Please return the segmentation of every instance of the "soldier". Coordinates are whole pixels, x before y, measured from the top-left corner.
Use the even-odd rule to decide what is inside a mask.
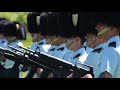
[[[34,12],[29,14],[28,15],[27,20],[28,26],[28,30],[31,34],[31,35],[33,38],[33,42],[34,42],[32,46],[31,45],[31,49],[37,52],[42,52],[47,53],[49,48],[51,47],[51,45],[46,43],[50,40],[46,37],[47,34],[46,29],[46,25],[45,27],[46,23],[46,20],[47,12]],[[39,74],[40,75],[43,69],[39,68],[37,70]],[[37,75],[33,77],[39,77]]]
[[[47,23],[46,21],[47,25],[46,23],[46,29],[47,27],[46,31],[50,37],[49,38],[49,42],[47,42],[51,44],[51,46],[48,51],[47,54],[52,55],[53,55],[55,49],[59,44],[59,40],[60,40],[59,36],[58,27],[58,16],[59,14],[55,12],[48,12]]]
[[[72,27],[73,29],[73,25],[71,28],[71,22],[69,22],[70,20],[69,12],[59,12],[58,15],[59,15],[58,18],[58,27],[59,37],[58,37],[59,39],[58,43],[57,41],[58,45],[55,49],[53,55],[53,56],[58,58],[63,59],[65,60],[64,56],[67,55],[68,55],[69,58],[69,55],[65,53],[71,52],[69,54],[74,51],[71,50],[69,49],[68,48],[69,45],[68,42],[69,37],[70,39],[71,33],[69,33],[69,31]],[[54,71],[53,74],[53,78],[60,78],[61,77],[60,74],[62,72],[58,71]]]
[[[52,55],[53,55],[54,52],[57,47],[61,42],[59,41],[61,41],[61,37],[59,37],[58,25],[58,21],[59,13],[53,12],[48,12],[46,16],[46,29],[47,39],[48,39],[50,40],[46,43],[51,44],[51,46],[48,50],[47,54]],[[43,75],[39,78],[46,78],[48,75],[48,78],[52,78],[53,77],[52,73],[51,73],[48,71],[43,71],[42,74]]]
[[[120,29],[119,31],[120,25],[120,13],[118,12],[103,12],[99,14],[97,18],[98,22],[96,26],[96,28],[99,32],[103,33],[104,32],[106,33],[105,38],[107,38],[106,46],[107,46],[103,51],[101,57],[101,61],[97,71],[96,77],[103,78],[119,78],[120,76],[120,72],[119,74],[120,70],[119,71],[120,67],[119,60],[120,54],[120,48],[119,50],[120,42],[119,35]]]
[[[8,42],[8,45],[10,45],[17,48],[18,44],[20,46],[23,46],[22,42],[19,40],[25,40],[26,38],[26,29],[24,25],[18,22],[6,22],[5,24],[4,22],[3,28],[5,36]],[[5,71],[4,69],[5,78],[18,78],[19,76],[19,66],[16,66],[16,63],[14,61],[7,59],[6,58],[4,65]],[[11,49],[9,47],[6,48]]]
[[[3,29],[3,23],[8,22],[8,20],[4,18],[0,18],[0,47],[5,48],[6,48],[8,43],[5,36],[3,32],[4,32]],[[5,77],[4,76],[4,72],[2,71],[4,71],[4,67],[3,67],[5,59],[3,55],[0,55],[0,74],[1,72],[0,77],[1,78]]]
[[[57,20],[54,16],[52,20],[51,18],[51,22],[53,19],[57,22],[54,22],[52,25],[54,26],[48,29],[52,29],[53,33],[55,33],[55,37],[56,36],[58,37],[56,38],[54,43],[51,44],[53,45],[57,45],[52,47],[51,47],[49,52],[48,53],[48,54],[51,53],[53,54],[50,54],[56,57],[60,58],[64,60],[68,60],[71,54],[72,56],[73,52],[73,51],[68,48],[73,41],[69,38],[71,34],[71,30],[74,31],[71,29],[75,28],[73,27],[73,23],[70,22],[70,21],[72,17],[69,15],[71,15],[70,12],[61,12],[57,13]],[[53,77],[60,77],[56,72],[58,71],[55,71],[53,75]],[[53,24],[56,23],[56,25]],[[56,30],[54,29],[55,27],[56,29]],[[55,49],[54,50],[54,51],[51,50]],[[63,47],[63,51],[62,49]],[[59,50],[60,49],[62,50]],[[58,54],[59,53],[61,54]]]
[[[27,19],[28,21],[27,20],[28,26],[28,31],[30,32],[33,39],[33,42],[40,45],[38,45],[38,46],[41,45],[39,46],[44,45],[45,45],[46,41],[47,43],[45,36],[46,35],[45,28],[46,30],[45,25],[46,21],[45,18],[45,14],[47,13],[43,12],[37,13],[38,12],[34,13],[36,12],[33,13],[28,15]],[[50,46],[49,45],[44,47],[44,49],[42,48],[43,46],[39,48],[37,48],[37,46],[36,44],[35,47],[33,45],[35,44],[32,45],[31,49],[34,50],[34,49],[39,52],[39,50],[37,49],[41,49],[42,51],[40,52],[46,52],[44,53],[48,52],[48,50]]]
[[[99,64],[96,71],[95,76],[97,78],[119,78],[120,74],[118,73],[120,72],[119,69],[119,46],[120,46],[119,42],[120,44],[119,35],[120,30],[119,32],[120,23],[119,25],[120,21],[119,23],[120,17],[120,13],[118,12],[100,12],[102,13],[97,13],[95,17],[95,18],[97,21],[96,28],[98,31],[99,32],[98,35],[100,35],[104,34],[105,35],[101,37],[104,38],[106,38],[106,43],[105,47],[102,51],[98,63],[99,61]],[[88,77],[88,74],[86,78],[90,78],[91,76],[89,75]]]
[[[1,17],[0,22],[0,47],[6,47],[7,43],[5,36],[4,37],[3,24],[6,22],[8,22],[8,20],[3,18],[3,20]]]
[[[79,15],[78,19],[78,23],[74,32],[72,35],[73,38],[74,36],[74,43],[73,41],[74,50],[74,54],[69,58],[71,58],[70,62],[74,64],[76,64],[78,62],[84,63],[84,62],[86,59],[88,55],[84,47],[83,46],[84,43],[86,39],[85,40],[86,31],[86,27],[85,29],[84,24],[86,24],[84,19],[82,18],[84,17],[82,12],[79,12],[78,15]]]
[[[103,51],[106,46],[106,41],[105,34],[104,33],[100,34],[98,32],[97,38],[96,36],[95,44],[94,42],[95,47],[91,53],[90,52],[85,62],[84,63],[88,65],[91,65],[93,67],[94,75],[95,75],[94,78],[96,78],[96,74],[100,63],[100,59],[102,54],[102,49]],[[86,75],[83,77],[85,78],[90,76],[90,77],[92,76],[88,75],[90,74]]]
[[[94,43],[95,39],[92,38],[95,37],[94,32],[95,32],[98,30],[95,31],[94,26],[94,24],[91,24],[90,19],[91,21],[91,18],[89,14],[85,12],[85,13],[83,12],[78,13],[80,14],[79,20],[80,19],[78,26],[79,26],[78,29],[76,29],[75,33],[72,35],[75,37],[74,44],[75,53],[72,55],[71,60],[71,61],[74,65],[78,63],[82,63],[86,62],[86,60],[89,54],[92,49],[89,49],[89,47],[93,48],[95,47]],[[86,47],[82,45],[86,43],[84,43],[86,39],[86,41],[87,41],[87,46],[90,46],[85,48],[83,47]],[[92,37],[91,38],[90,40],[87,40],[89,38],[86,38],[88,35]],[[72,77],[72,73],[71,75],[67,76],[67,78]],[[88,48],[87,49],[87,50],[84,49]]]
[[[70,50],[66,47],[69,46],[67,42],[71,35],[71,33],[69,33],[69,30],[72,28],[73,28],[73,26],[71,27],[70,23],[72,22],[69,22],[70,20],[69,12],[59,12],[58,21],[58,26],[59,38],[60,38],[58,47],[56,48],[53,54],[53,56],[63,59],[64,59],[64,57],[65,53],[69,51]]]
[[[74,51],[74,45],[73,47],[74,43],[73,45],[75,38],[74,40],[73,33],[76,29],[78,25],[79,19],[79,13],[72,12],[68,12],[68,18],[67,16],[68,20],[67,18],[68,27],[67,28],[69,35],[68,39],[66,43],[67,43],[67,48],[70,50],[65,54],[63,59],[70,62],[71,58],[71,57],[74,53],[75,49]]]

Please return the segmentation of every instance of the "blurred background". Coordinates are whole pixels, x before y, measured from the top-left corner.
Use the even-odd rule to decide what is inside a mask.
[[[2,17],[6,18],[11,21],[18,21],[26,25],[27,25],[27,19],[26,19],[28,12],[0,12],[0,17]],[[33,42],[32,43],[32,38],[30,34],[30,33],[27,32],[27,40],[26,41],[22,41],[25,47],[30,47],[31,46]]]

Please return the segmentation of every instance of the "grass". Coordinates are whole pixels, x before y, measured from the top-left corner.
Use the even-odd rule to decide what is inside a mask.
[[[24,42],[23,40],[22,42],[25,48],[26,47],[31,47],[31,46],[33,42],[32,43],[32,38],[30,34],[31,33],[27,33],[27,38]]]

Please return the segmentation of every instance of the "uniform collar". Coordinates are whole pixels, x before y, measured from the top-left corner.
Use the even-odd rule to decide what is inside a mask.
[[[87,42],[84,42],[83,46],[88,54],[89,53],[93,50],[94,49],[87,46]]]
[[[85,41],[83,45],[84,46],[88,47],[87,46],[87,42]]]
[[[119,41],[120,39],[120,37],[119,36],[115,36],[111,38],[107,41],[107,45],[108,44],[112,42]]]
[[[75,50],[74,56],[80,53],[81,55],[81,56],[86,52],[85,49],[86,48],[82,48],[78,49],[76,52]]]
[[[94,48],[94,49],[103,48],[106,46],[106,43],[103,43],[99,45]]]
[[[43,39],[39,41],[38,44],[42,43],[43,44],[41,45],[46,44],[46,39]]]
[[[86,52],[89,53],[94,49],[86,46]]]
[[[63,48],[61,47],[66,47],[66,43],[62,43],[64,44],[60,44],[56,49]]]

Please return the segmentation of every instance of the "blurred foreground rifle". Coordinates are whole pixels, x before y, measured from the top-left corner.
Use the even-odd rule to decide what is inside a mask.
[[[44,69],[50,70],[50,68],[45,66],[42,64],[38,63],[33,60],[31,60],[28,56],[28,55],[32,55],[31,56],[32,59],[32,56],[35,56],[30,54],[33,54],[31,53],[24,52],[24,51],[9,45],[9,47],[13,50],[11,50],[4,48],[0,47],[0,55],[2,55],[7,59],[9,59],[15,62],[14,66],[12,68],[20,67],[19,66],[20,64],[24,64],[23,65],[32,67],[32,69],[35,73],[37,71],[35,69],[39,67],[43,68]],[[33,76],[32,75],[28,75],[27,79],[28,78],[32,78]]]
[[[73,77],[75,78],[79,78],[87,74],[91,74],[94,78],[93,70],[92,66],[87,65],[79,63],[78,63],[75,65],[74,65],[71,63],[61,59],[55,57],[41,52],[38,53],[34,51],[27,49],[23,47],[19,46],[21,49],[26,50],[26,52],[30,53],[29,54],[29,58],[32,58],[30,59],[35,61],[35,62],[43,64],[43,65],[48,67],[52,69],[53,70],[59,70],[63,72],[66,72],[73,73]],[[62,76],[65,77],[67,76]],[[34,55],[31,55],[32,54]]]
[[[51,71],[54,70],[58,70],[62,72],[68,72],[70,73],[68,74],[73,73],[73,78],[79,78],[87,74],[92,74],[94,78],[93,71],[93,70],[92,66],[87,65],[83,64],[78,64],[74,65],[71,63],[66,61],[52,56],[41,52],[40,53],[36,53],[36,52],[26,48],[22,47],[19,46],[19,48],[23,49],[21,50],[20,50],[11,46],[8,46],[12,48],[12,50],[2,49],[0,47],[0,51],[2,50],[6,58],[8,58],[15,61],[16,62],[18,62],[18,60],[21,64],[35,67],[36,68],[41,68],[45,70],[46,70],[46,69]],[[65,78],[65,76],[60,76],[63,77]]]

